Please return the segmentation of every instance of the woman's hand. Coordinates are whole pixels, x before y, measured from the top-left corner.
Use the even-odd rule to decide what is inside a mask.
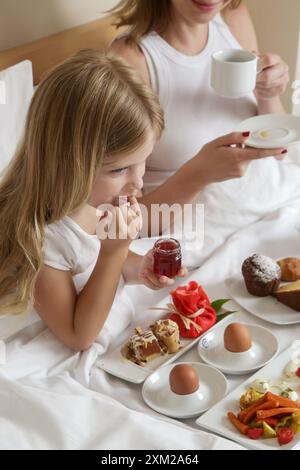
[[[274,156],[278,159],[284,159],[284,154],[288,152],[285,148],[271,149],[261,149],[245,147],[245,143],[249,137],[250,132],[232,133],[219,138],[205,145],[202,149],[190,162],[194,166],[193,173],[198,176],[199,180],[202,180],[203,186],[216,182],[224,181],[244,176],[251,161],[267,157]]]
[[[175,280],[164,276],[157,276],[153,271],[153,249],[151,249],[143,258],[140,265],[138,276],[139,281],[147,287],[153,290],[159,290],[166,287],[170,286],[174,284]],[[187,268],[182,267],[179,272],[177,276],[182,278],[186,277],[188,273]]]
[[[257,100],[267,100],[277,98],[284,93],[290,80],[289,73],[289,67],[281,58],[281,57],[275,54],[267,53],[269,54],[260,55],[259,57],[258,70],[261,70],[257,77],[256,87],[254,92]]]
[[[128,199],[129,205],[125,204],[118,206],[111,206],[108,211],[102,212],[98,208],[99,221],[96,227],[96,232],[98,237],[101,241],[101,250],[112,249],[122,246],[128,247],[134,238],[135,239],[142,227],[142,217],[139,205],[135,197],[131,197]]]

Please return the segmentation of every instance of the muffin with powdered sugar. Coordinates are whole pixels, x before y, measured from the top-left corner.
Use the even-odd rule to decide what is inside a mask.
[[[243,261],[242,272],[248,292],[252,295],[262,297],[270,295],[279,287],[281,278],[281,270],[278,264],[272,258],[259,254],[255,254]]]

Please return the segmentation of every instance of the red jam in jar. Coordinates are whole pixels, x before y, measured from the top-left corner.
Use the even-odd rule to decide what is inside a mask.
[[[162,238],[157,240],[154,246],[153,255],[153,272],[158,276],[166,276],[170,278],[175,277],[178,273],[181,267],[181,259],[182,261],[181,248],[180,243],[176,239],[170,238]]]

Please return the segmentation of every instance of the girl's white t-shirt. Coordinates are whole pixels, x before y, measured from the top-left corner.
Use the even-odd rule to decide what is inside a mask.
[[[46,226],[45,233],[45,237],[43,246],[44,262],[46,265],[59,270],[70,271],[77,293],[83,289],[89,278],[95,266],[101,246],[100,242],[96,235],[87,234],[71,217],[67,216],[62,219]]]
[[[70,272],[78,295],[80,293],[88,281],[93,271],[102,245],[96,235],[89,234],[84,230],[69,216],[65,216],[64,218],[46,226],[43,247],[44,264],[56,269]],[[132,302],[124,288],[124,282],[123,277],[121,277],[110,312],[103,328],[100,334],[106,345],[109,343],[108,339],[114,337],[119,334],[132,322],[134,314],[134,307]]]

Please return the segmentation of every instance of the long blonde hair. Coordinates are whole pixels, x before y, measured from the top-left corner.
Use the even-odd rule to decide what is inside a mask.
[[[10,165],[4,175],[0,185],[0,313],[21,313],[33,303],[35,282],[43,261],[42,249],[45,225],[60,219],[78,208],[88,200],[97,168],[102,165],[106,158],[134,150],[145,141],[150,128],[158,139],[164,127],[163,111],[155,94],[123,60],[110,54],[104,55],[92,50],[86,50],[78,53],[51,71],[40,84],[32,100],[28,114],[23,138]]]
[[[171,0],[121,0],[117,5],[108,11],[108,12],[116,17],[114,24],[118,28],[124,26],[130,26],[130,30],[127,37],[127,41],[137,43],[141,37],[156,29],[160,32],[165,31],[170,20]],[[238,7],[242,0],[232,0],[226,7],[234,9]]]

